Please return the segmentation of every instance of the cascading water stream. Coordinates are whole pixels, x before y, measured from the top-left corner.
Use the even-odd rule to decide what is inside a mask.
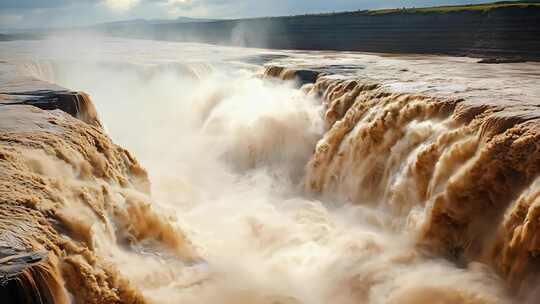
[[[56,62],[54,80],[64,86],[89,92],[112,139],[133,152],[148,170],[152,184],[150,194],[144,173],[129,153],[115,147],[93,127],[77,125],[81,140],[65,139],[65,153],[34,152],[32,136],[21,150],[4,152],[45,182],[45,191],[62,202],[47,209],[60,222],[55,244],[66,293],[90,303],[113,302],[188,303],[278,303],[282,304],[425,303],[462,304],[511,303],[513,295],[505,286],[505,278],[518,286],[534,261],[523,252],[537,243],[526,231],[537,231],[532,221],[536,218],[536,135],[519,121],[503,122],[495,120],[496,110],[463,106],[463,100],[442,100],[414,94],[390,93],[377,85],[305,72],[302,77],[314,77],[317,81],[298,90],[293,83],[276,83],[263,78],[276,77],[295,79],[295,72],[269,68],[264,77],[257,77],[249,70],[196,66],[191,74],[165,68],[159,73],[96,65],[74,78],[75,70]],[[53,151],[62,150],[62,141],[48,136]],[[115,85],[101,81],[104,74],[115,78]],[[69,122],[56,118],[60,127],[69,130]],[[500,162],[503,157],[514,161]]]

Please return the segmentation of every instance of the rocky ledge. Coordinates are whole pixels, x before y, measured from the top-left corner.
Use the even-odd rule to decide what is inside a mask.
[[[146,172],[128,151],[114,144],[101,127],[95,108],[87,94],[68,90],[46,82],[27,77],[12,78],[4,77],[0,85],[0,295],[3,303],[71,303],[70,298],[79,300],[83,303],[144,303],[145,300],[116,267],[98,255],[95,239],[107,242],[104,251],[120,245],[137,256],[136,244],[143,241],[169,251],[171,258],[182,262],[197,259],[189,242],[169,221],[154,212],[149,196],[150,186]],[[151,246],[144,250],[153,250]]]
[[[344,198],[357,204],[375,203],[378,207],[406,217],[421,208],[423,218],[416,234],[418,245],[463,267],[479,261],[489,265],[507,281],[511,291],[523,301],[523,296],[529,297],[540,277],[540,145],[540,100],[520,100],[437,97],[411,92],[394,92],[382,84],[355,77],[342,77],[322,73],[315,77],[315,82],[302,86],[303,92],[321,97],[325,110],[326,134],[319,142],[313,157],[307,166],[306,191],[336,198]],[[267,66],[264,77],[302,81],[305,70],[275,66]],[[399,178],[392,178],[392,173],[399,171]]]

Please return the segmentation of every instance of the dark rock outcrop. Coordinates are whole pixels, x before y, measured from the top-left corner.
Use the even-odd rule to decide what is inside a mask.
[[[325,74],[318,71],[307,69],[296,69],[270,65],[266,67],[263,76],[265,78],[276,78],[282,80],[293,80],[297,82],[297,84],[301,86],[305,84],[311,83],[315,83],[320,76]]]
[[[57,280],[47,280],[46,277],[50,275],[59,275],[50,269],[46,263],[48,256],[47,252],[35,252],[19,254],[13,254],[12,250],[6,249],[0,249],[0,297],[3,303],[15,303],[30,304],[34,303],[53,304],[58,301],[64,301],[61,295],[54,293],[61,286],[51,286],[51,282],[56,284]],[[35,286],[35,288],[23,288],[26,286]]]
[[[511,63],[519,63],[526,62],[526,60],[525,59],[517,58],[485,58],[480,60],[479,59],[478,63],[487,64],[492,64]]]
[[[78,92],[70,91],[60,87],[40,81],[21,79],[17,82],[25,85],[13,88],[9,86],[11,84],[0,84],[0,106],[13,105],[29,105],[37,107],[44,110],[54,110],[59,109],[89,124],[97,127],[101,127],[95,107],[87,94],[83,92]]]

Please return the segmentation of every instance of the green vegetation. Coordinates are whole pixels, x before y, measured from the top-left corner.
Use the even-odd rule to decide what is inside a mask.
[[[401,8],[389,9],[367,10],[363,10],[344,12],[337,12],[313,14],[298,15],[301,16],[323,16],[346,15],[379,15],[393,13],[442,13],[466,11],[481,11],[483,12],[495,9],[504,8],[530,8],[528,7],[540,8],[540,0],[519,0],[517,1],[502,1],[479,4],[475,4],[451,6],[424,7],[416,8],[417,7],[409,8],[405,7]]]
[[[499,8],[512,7],[517,7],[521,8],[530,7],[540,7],[540,0],[531,0],[527,1],[506,1],[487,3],[481,4],[477,4],[454,6],[424,7],[426,8],[412,8],[390,9],[385,9],[369,11],[367,12],[372,15],[391,13],[401,12],[410,13],[427,13],[434,12],[443,13],[459,11],[486,11]]]

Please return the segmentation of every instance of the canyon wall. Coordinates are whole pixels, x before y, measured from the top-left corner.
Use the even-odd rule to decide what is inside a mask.
[[[540,6],[531,6],[525,7],[504,7],[487,10],[469,10],[444,12],[394,12],[379,14],[368,12],[359,12],[237,20],[196,23],[116,26],[102,26],[100,30],[119,36],[173,41],[196,42],[264,48],[314,50],[358,51],[367,52],[441,54],[478,57],[497,57],[513,59],[540,60]]]

